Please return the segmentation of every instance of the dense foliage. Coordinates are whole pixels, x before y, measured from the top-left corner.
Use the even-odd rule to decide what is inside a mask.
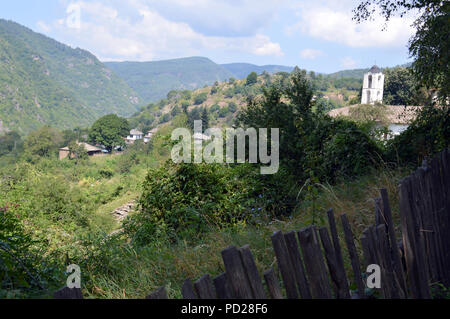
[[[405,165],[409,164],[413,166],[421,165],[423,160],[432,156],[450,146],[450,107],[425,107],[420,111],[416,120],[410,125],[406,131],[389,142],[387,151],[389,160]]]
[[[426,105],[429,101],[429,94],[418,82],[414,77],[411,68],[395,67],[397,68],[387,69],[383,70],[385,77],[384,95],[383,102],[387,105]]]
[[[89,140],[97,144],[103,145],[110,153],[115,146],[124,146],[124,137],[128,136],[130,130],[130,126],[127,120],[123,118],[121,118],[114,114],[110,114],[112,115],[107,115],[101,118],[94,123],[90,131],[89,136]]]
[[[313,99],[314,92],[312,83],[308,79],[305,71],[295,70],[287,86],[274,85],[265,90],[262,98],[251,102],[247,109],[243,110],[238,117],[238,123],[246,127],[263,128],[267,127],[280,128],[280,161],[289,168],[292,174],[305,180],[311,172],[322,180],[332,180],[340,175],[353,176],[365,173],[371,165],[380,152],[368,135],[358,128],[356,124],[342,120],[333,119],[322,113],[313,111],[314,104]]]

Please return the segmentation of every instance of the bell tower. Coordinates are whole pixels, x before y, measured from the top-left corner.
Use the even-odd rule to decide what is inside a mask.
[[[382,103],[383,101],[384,87],[384,83],[385,77],[381,70],[378,66],[374,65],[369,71],[369,72],[364,75],[364,80],[362,92],[362,97],[361,104],[369,104]]]

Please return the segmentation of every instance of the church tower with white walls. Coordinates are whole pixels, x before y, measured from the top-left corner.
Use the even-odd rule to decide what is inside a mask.
[[[369,104],[382,103],[383,101],[384,87],[384,83],[385,77],[381,70],[378,66],[374,65],[369,71],[369,72],[364,75],[364,79],[361,104]]]

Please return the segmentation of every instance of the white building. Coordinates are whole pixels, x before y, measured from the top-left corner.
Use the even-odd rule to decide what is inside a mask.
[[[148,134],[144,136],[144,143],[146,144],[150,142],[150,141],[157,132],[158,130],[158,128],[156,128],[152,130],[147,133]]]
[[[384,83],[385,77],[381,70],[378,66],[374,65],[369,71],[369,72],[364,75],[364,80],[362,94],[362,99],[361,104],[369,104],[382,103],[383,101],[384,87]]]
[[[144,136],[144,135],[141,131],[134,129],[130,131],[130,135],[128,137],[127,135],[126,142],[128,144],[133,144],[138,140],[142,140]]]

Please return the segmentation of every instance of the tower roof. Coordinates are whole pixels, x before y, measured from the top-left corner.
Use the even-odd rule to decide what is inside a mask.
[[[375,65],[368,71],[371,73],[381,73],[381,69],[376,65]]]

